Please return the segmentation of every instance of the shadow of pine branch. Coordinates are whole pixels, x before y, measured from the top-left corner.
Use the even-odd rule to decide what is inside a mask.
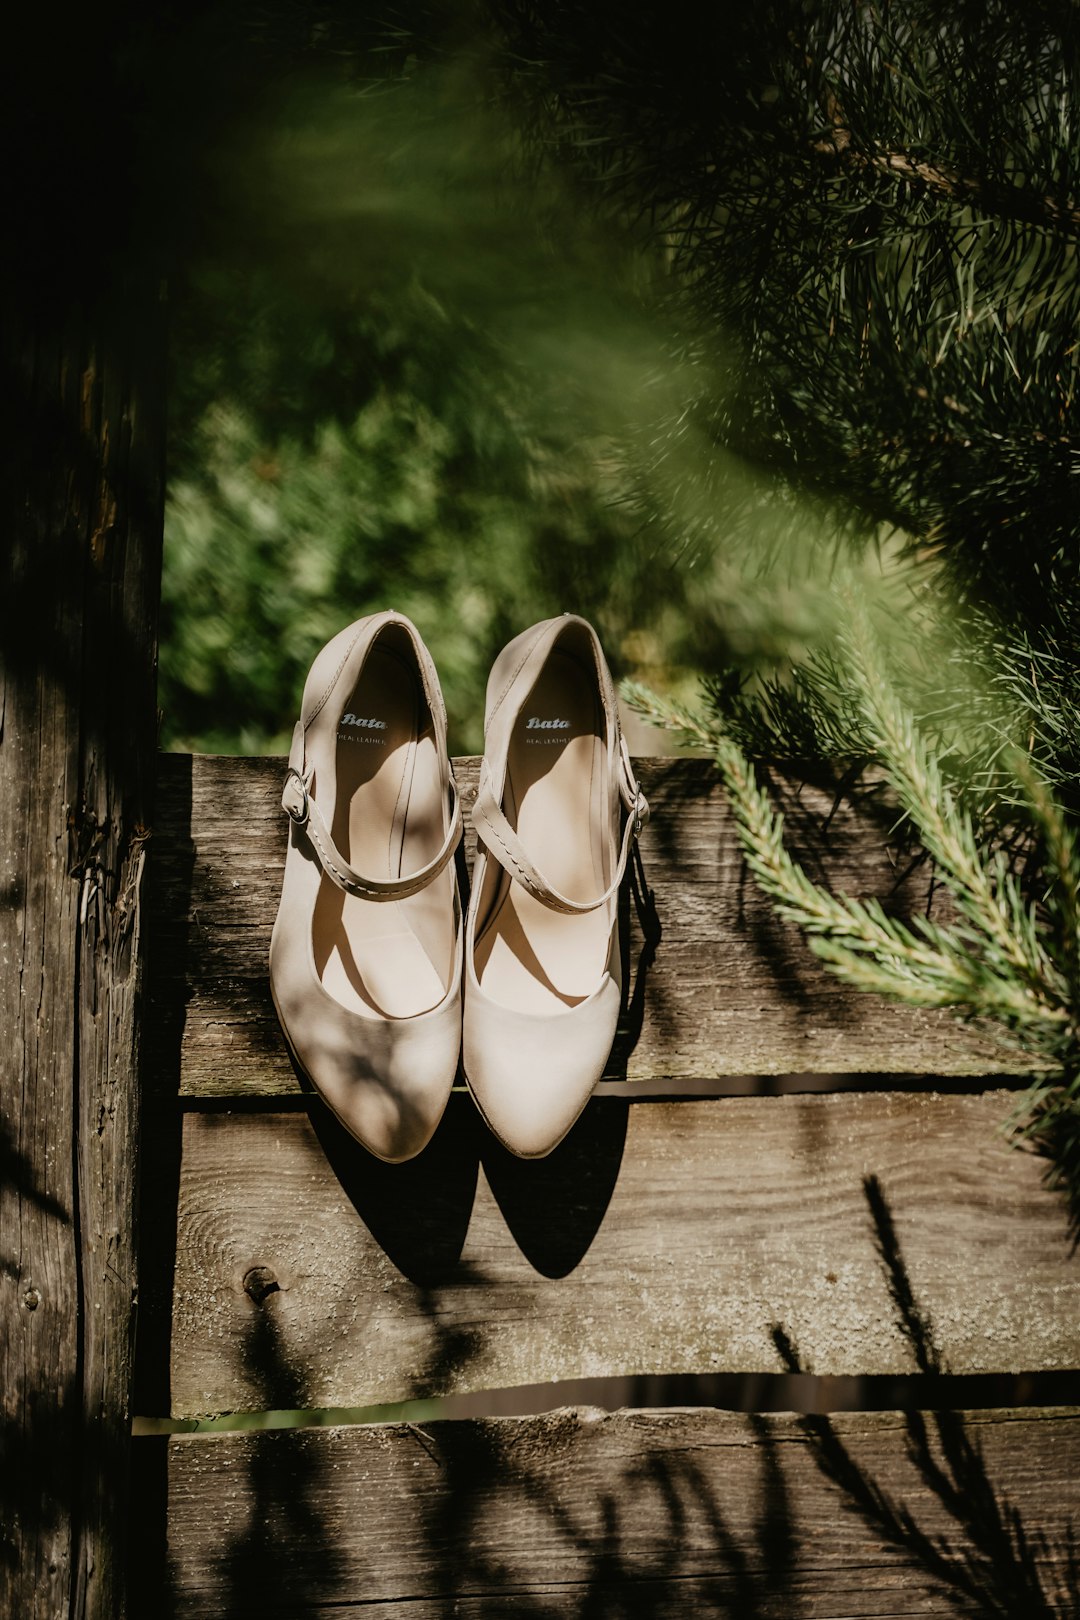
[[[920,1565],[945,1588],[945,1596],[963,1613],[974,1611],[988,1620],[1051,1620],[1075,1613],[1076,1594],[1080,1586],[1080,1558],[1071,1522],[1055,1546],[1043,1530],[1028,1528],[1018,1507],[994,1487],[981,1449],[960,1412],[910,1412],[905,1418],[908,1457],[921,1483],[939,1502],[952,1526],[944,1532],[926,1529],[914,1512],[862,1468],[828,1417],[807,1415],[800,1422],[819,1470],[841,1494],[846,1507],[889,1544]],[[888,1200],[876,1176],[863,1182],[877,1249],[900,1328],[921,1373],[932,1374],[948,1370],[928,1316],[919,1304],[902,1252]],[[771,1335],[788,1372],[811,1372],[789,1330],[776,1323]]]

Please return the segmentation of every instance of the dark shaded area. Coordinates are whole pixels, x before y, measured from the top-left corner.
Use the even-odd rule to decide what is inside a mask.
[[[629,868],[629,882],[624,882],[619,898],[619,918],[623,998],[613,1049],[604,1073],[606,1080],[626,1079],[629,1060],[641,1036],[645,1015],[648,978],[664,931],[656,906],[654,892],[649,886],[639,843],[634,843]],[[630,923],[631,908],[637,923],[639,946],[636,962],[632,962],[633,948]]]
[[[473,1206],[479,1160],[479,1121],[467,1098],[453,1096],[433,1137],[421,1154],[402,1164],[386,1164],[367,1151],[314,1095],[308,1117],[330,1165],[355,1210],[399,1270],[422,1291],[434,1287],[451,1273],[456,1277]],[[298,1069],[299,1082],[310,1094],[311,1084]]]
[[[1069,1238],[1074,1256],[1080,1244],[1080,1116],[1077,1111],[1076,1083],[1074,1079],[1067,1089],[1067,1098],[1059,1107],[1052,1098],[1044,1108],[1035,1111],[1035,1130],[1022,1142],[1047,1162],[1045,1184],[1064,1199],[1067,1209]]]
[[[131,1528],[128,1545],[127,1591],[130,1620],[172,1619],[173,1607],[168,1589],[168,1441],[166,1437],[136,1437],[130,1449],[130,1472]]]
[[[920,1481],[944,1509],[953,1528],[944,1534],[923,1528],[916,1514],[862,1469],[828,1418],[807,1415],[801,1423],[821,1473],[836,1487],[844,1508],[862,1518],[868,1530],[900,1550],[942,1584],[955,1605],[973,1604],[979,1616],[1041,1620],[1073,1613],[1080,1584],[1080,1552],[1071,1518],[1053,1541],[1043,1527],[1027,1525],[1018,1507],[1003,1496],[989,1476],[979,1443],[958,1411],[912,1412],[905,1425],[908,1457]],[[923,1376],[940,1375],[946,1362],[931,1322],[920,1305],[899,1244],[888,1200],[876,1175],[863,1183],[878,1249],[897,1321]],[[792,1373],[805,1371],[794,1337],[779,1323],[773,1330],[774,1344]]]
[[[192,895],[197,853],[192,822],[193,756],[157,753],[157,788],[155,812],[155,836],[147,871],[147,913],[151,923],[147,931],[145,996],[146,1000],[142,1048],[143,1094],[175,1105],[180,1089],[181,1044],[191,991],[191,972],[180,975],[167,971],[171,961],[194,962],[198,953],[198,922]]]
[[[46,300],[70,286],[75,268],[82,290],[92,296],[114,285],[119,270],[153,281],[186,261],[196,248],[235,229],[235,200],[221,182],[220,155],[254,117],[277,98],[285,76],[321,70],[346,83],[395,69],[406,54],[403,40],[396,56],[386,20],[360,9],[325,3],[307,7],[244,4],[223,8],[201,0],[183,7],[147,7],[121,0],[105,14],[43,6],[15,14],[9,32],[10,59],[18,64],[2,109],[12,162],[5,166],[0,197],[13,231],[5,270]],[[432,46],[441,34],[438,11],[415,6],[412,21],[425,19]],[[256,181],[250,188],[254,207],[265,200]]]
[[[71,1378],[49,1401],[35,1400],[35,1423],[29,1426],[18,1412],[0,1417],[0,1590],[19,1593],[20,1563],[37,1532],[40,1544],[50,1532],[56,1533],[58,1544],[65,1544],[64,1529],[79,1495],[68,1465],[83,1417],[80,1392]],[[124,1498],[122,1477],[112,1476],[112,1503],[117,1508]]]
[[[141,1129],[141,1165],[139,1185],[140,1286],[137,1307],[132,1407],[135,1412],[171,1410],[171,1370],[172,1314],[178,1230],[177,1226],[182,1149],[182,1118],[173,1102],[144,1095]]]
[[[195,948],[191,893],[196,851],[192,835],[192,757],[158,755],[157,831],[145,881],[147,915],[141,1072],[140,1170],[138,1190],[138,1226],[140,1241],[140,1292],[137,1310],[132,1402],[134,1412],[171,1410],[171,1343],[183,1122],[179,1104],[181,1045],[188,999],[187,989],[162,971],[171,950],[189,955]]]
[[[37,1168],[20,1149],[6,1121],[0,1119],[0,1188],[4,1197],[13,1195],[32,1204],[43,1213],[70,1225],[70,1212],[56,1197],[41,1187]],[[0,1250],[0,1270],[12,1276],[18,1275],[15,1257],[9,1253],[6,1242]]]
[[[995,1482],[970,1422],[956,1407],[1078,1402],[1080,1373],[952,1377],[905,1264],[887,1198],[875,1177],[864,1184],[876,1242],[896,1317],[917,1370],[901,1378],[816,1378],[807,1370],[789,1333],[778,1325],[773,1337],[787,1370],[782,1374],[592,1380],[444,1400],[438,1415],[474,1421],[408,1423],[418,1450],[416,1481],[401,1502],[402,1533],[413,1550],[418,1527],[424,1539],[425,1594],[435,1614],[517,1612],[534,1617],[678,1616],[697,1611],[740,1620],[797,1620],[810,1614],[814,1572],[829,1568],[830,1549],[808,1541],[793,1492],[791,1440],[780,1444],[761,1413],[794,1408],[814,1463],[837,1497],[837,1510],[861,1521],[878,1564],[882,1544],[898,1557],[879,1566],[918,1612],[977,1614],[990,1620],[1056,1620],[1073,1613],[1080,1565],[1065,1502],[1060,1526],[1032,1525]],[[221,1547],[223,1582],[212,1612],[234,1618],[297,1613],[375,1601],[372,1593],[342,1585],[344,1566],[330,1503],[363,1521],[366,1477],[342,1480],[340,1458],[317,1432],[306,1429],[252,1445],[238,1434],[198,1443],[243,1445],[249,1471],[244,1524]],[[562,1474],[557,1448],[537,1447],[513,1426],[474,1419],[598,1399],[605,1405],[666,1407],[709,1404],[750,1411],[757,1458],[753,1504],[728,1499],[719,1473],[692,1449],[647,1438],[591,1465],[579,1438]],[[265,1405],[303,1407],[307,1397],[290,1366],[278,1319],[279,1292],[255,1282],[249,1332],[238,1350],[257,1377]],[[894,1438],[905,1459],[885,1486],[859,1459],[859,1446],[823,1414],[842,1407],[905,1411]],[[433,1352],[413,1381],[418,1397],[439,1390],[473,1353],[468,1327],[441,1322],[437,1287],[421,1287],[417,1299],[432,1328]],[[163,1533],[162,1458],[156,1442],[140,1462],[148,1486],[143,1510],[151,1514],[140,1577],[144,1582]],[[523,1586],[523,1552],[539,1544],[552,1548],[549,1586],[540,1575]],[[911,1508],[895,1482],[909,1471],[924,1504]],[[572,1484],[582,1466],[591,1470],[586,1491]],[[864,1560],[845,1537],[845,1559]],[[572,1557],[573,1579],[558,1560]]]
[[[610,1098],[591,1100],[564,1140],[543,1159],[522,1160],[511,1153],[485,1129],[480,1158],[493,1195],[508,1226],[526,1259],[545,1277],[563,1277],[575,1268],[588,1250],[601,1225],[617,1183],[627,1131],[628,1103]]]
[[[783,1373],[651,1374],[628,1379],[592,1380],[561,1387],[560,1398],[550,1404],[597,1404],[613,1410],[622,1407],[658,1409],[674,1406],[710,1407],[744,1413],[919,1412],[1080,1405],[1080,1371],[967,1374],[816,1375],[799,1369]],[[611,1384],[610,1393],[601,1386]]]
[[[754,1534],[746,1544],[731,1530],[720,1495],[689,1453],[642,1452],[611,1481],[604,1479],[586,1513],[532,1462],[526,1450],[492,1425],[442,1425],[430,1436],[440,1468],[439,1486],[424,1514],[426,1532],[436,1558],[434,1582],[447,1616],[457,1612],[456,1602],[475,1593],[491,1593],[490,1603],[530,1616],[573,1615],[583,1620],[609,1616],[665,1616],[696,1612],[758,1620],[779,1614],[778,1602],[789,1601],[796,1550],[785,1483],[779,1463],[765,1435],[760,1500]],[[500,1516],[518,1499],[527,1525],[542,1521],[544,1541],[585,1563],[586,1575],[569,1582],[557,1552],[548,1577],[562,1588],[538,1598],[523,1591],[514,1546],[495,1552],[483,1524],[498,1492]],[[691,1524],[699,1541],[703,1519],[711,1555],[686,1562],[685,1551]],[[718,1573],[701,1573],[711,1562],[720,1566]]]
[[[340,1578],[341,1564],[332,1535],[313,1506],[312,1496],[325,1470],[332,1464],[324,1449],[300,1446],[294,1456],[287,1494],[280,1491],[280,1477],[272,1459],[256,1451],[251,1456],[248,1475],[251,1505],[246,1524],[224,1543],[219,1568],[221,1612],[228,1615],[250,1613],[255,1589],[263,1589],[265,1606],[278,1606],[281,1593],[292,1585],[297,1571],[316,1547],[321,1577],[332,1586]],[[267,1407],[283,1397],[299,1406],[306,1396],[284,1344],[276,1311],[277,1298],[272,1294],[252,1303],[246,1337],[238,1349],[246,1368],[257,1380],[262,1401]]]

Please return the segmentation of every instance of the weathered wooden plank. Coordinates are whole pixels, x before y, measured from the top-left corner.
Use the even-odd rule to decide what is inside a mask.
[[[0,1612],[22,1617],[122,1615],[135,1268],[134,1204],[138,1107],[141,882],[153,787],[156,732],[154,672],[162,508],[164,327],[155,289],[135,288],[123,310],[82,288],[51,306],[26,294],[7,300],[3,358],[15,437],[6,446],[14,469],[0,569],[0,811],[4,860],[0,914],[0,1388],[3,1418]]]
[[[718,1614],[749,1620],[847,1620],[851,1617],[1072,1614],[1068,1540],[1080,1503],[1080,1419],[1074,1410],[907,1417],[894,1413],[815,1419],[745,1417],[706,1410],[604,1413],[571,1409],[536,1418],[174,1438],[168,1443],[169,1583],[173,1612],[186,1617],[292,1615],[343,1609],[415,1617],[520,1612],[533,1615]]]
[[[801,1071],[966,1074],[1009,1071],[1017,1061],[963,1029],[947,1014],[898,1007],[847,988],[825,972],[794,929],[779,924],[745,872],[724,797],[708,760],[641,760],[641,777],[654,811],[641,848],[663,935],[614,1051],[609,1073],[635,1079]],[[162,1086],[192,1096],[292,1093],[296,1084],[275,1018],[267,984],[266,957],[280,886],[286,835],[279,801],[284,760],[162,756],[153,906],[154,1064]],[[909,912],[928,908],[931,886],[927,864],[894,866],[880,814],[833,806],[830,796],[778,776],[792,841],[811,869],[841,889],[884,897]],[[456,762],[466,808],[475,792],[476,761]],[[642,937],[635,923],[632,959],[639,961]]]
[[[321,1110],[304,1114],[192,1112],[185,1116],[171,1338],[171,1413],[179,1417],[258,1408],[344,1407],[590,1376],[784,1369],[770,1331],[777,1322],[793,1334],[814,1373],[866,1375],[916,1370],[896,1316],[863,1178],[876,1175],[895,1222],[900,1254],[952,1373],[1067,1369],[1080,1363],[1080,1275],[1069,1253],[1064,1205],[1042,1187],[1039,1161],[1008,1147],[995,1130],[1009,1099],[1001,1092],[945,1098],[922,1094],[860,1094],[630,1105],[596,1098],[564,1144],[546,1161],[513,1160],[486,1132],[467,1096],[455,1097],[431,1147],[413,1163],[393,1168],[376,1162]],[[158,1221],[169,1232],[175,1206],[165,1204]]]

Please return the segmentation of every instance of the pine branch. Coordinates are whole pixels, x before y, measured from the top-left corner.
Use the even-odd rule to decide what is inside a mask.
[[[718,739],[716,730],[687,706],[662,697],[640,683],[626,678],[620,685],[620,693],[631,709],[658,728],[671,732],[687,747],[714,751]]]
[[[973,819],[958,806],[906,710],[898,702],[864,606],[849,595],[850,621],[846,637],[851,669],[866,722],[877,743],[898,798],[918,829],[922,842],[939,867],[961,911],[984,944],[988,959],[1005,978],[1015,973],[1047,1016],[1061,1022],[1067,1018],[1068,986],[1038,939],[1038,920],[1033,907],[1026,904],[1001,852],[988,859],[980,849]]]
[[[967,1016],[991,1018],[1029,1043],[1037,1030],[1040,1044],[1062,1023],[1065,1015],[1017,979],[997,972],[978,952],[979,936],[965,927],[942,928],[920,918],[918,934],[884,913],[879,903],[832,895],[814,884],[783,847],[783,817],[774,811],[758,786],[753,769],[734,743],[720,738],[714,754],[728,790],[747,861],[765,892],[776,902],[780,915],[809,933],[811,948],[837,975],[853,985],[919,1006],[956,1008]]]
[[[828,133],[811,141],[811,149],[822,156],[834,158],[853,170],[875,171],[904,182],[921,184],[957,202],[977,207],[980,212],[1066,234],[1080,234],[1080,207],[1070,198],[1063,201],[1019,187],[996,184],[986,178],[960,172],[945,162],[928,162],[900,149],[863,150],[844,120],[838,101],[829,97],[831,121]]]
[[[1029,759],[1018,750],[1012,750],[1011,761],[1014,771],[1022,784],[1032,813],[1041,832],[1049,870],[1046,899],[1048,909],[1058,925],[1058,936],[1064,972],[1074,1007],[1080,1006],[1080,865],[1076,838],[1046,782],[1037,772]]]
[[[971,928],[942,928],[927,919],[918,919],[918,933],[885,913],[876,901],[862,901],[818,887],[784,848],[784,816],[773,810],[741,748],[685,708],[628,681],[621,690],[633,710],[696,746],[711,748],[729,793],[746,861],[785,922],[795,922],[810,938],[810,948],[845,982],[915,1006],[950,1007],[969,1017],[987,1017],[1021,1038],[1023,1045],[1043,1045],[1057,1038],[1066,1014],[1013,974],[998,972],[980,954],[980,934]]]
[[[727,788],[747,864],[784,919],[795,923],[808,935],[811,948],[845,982],[913,1005],[952,1008],[964,1017],[986,1019],[1007,1041],[1055,1062],[1071,1032],[1070,1013],[1057,991],[1058,973],[1037,950],[1033,961],[1045,964],[1045,974],[1034,972],[1027,914],[1014,892],[1002,911],[995,898],[991,881],[981,871],[973,834],[937,776],[919,778],[919,761],[909,759],[908,806],[926,813],[915,820],[920,832],[930,823],[947,877],[967,884],[965,921],[946,928],[920,917],[914,929],[887,915],[878,902],[832,894],[814,883],[783,845],[783,820],[758,785],[753,768],[738,745],[684,708],[629,682],[623,685],[624,698],[643,716],[699,746],[710,746]],[[1026,937],[1019,943],[1002,938],[1019,916]],[[994,866],[996,882],[1009,876]]]

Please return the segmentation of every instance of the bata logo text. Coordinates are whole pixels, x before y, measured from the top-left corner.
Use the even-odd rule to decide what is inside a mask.
[[[533,716],[528,718],[526,725],[526,730],[558,730],[569,729],[571,723],[567,720],[558,718],[543,719]]]
[[[359,717],[351,713],[345,713],[342,718],[342,724],[365,729],[378,730],[387,729],[387,723],[381,719]]]

